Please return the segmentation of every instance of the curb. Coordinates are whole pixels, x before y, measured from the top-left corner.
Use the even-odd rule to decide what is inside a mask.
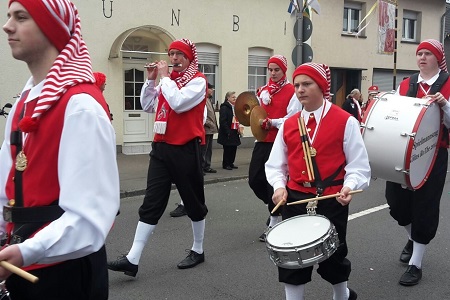
[[[235,181],[244,179],[248,179],[248,175],[240,175],[242,176],[222,177],[223,178],[208,179],[204,181],[204,185],[206,185],[223,182]],[[121,191],[120,194],[120,199],[137,196],[144,195],[146,190],[147,189],[137,189],[139,190],[127,191]],[[176,186],[172,183],[172,190],[176,190]]]

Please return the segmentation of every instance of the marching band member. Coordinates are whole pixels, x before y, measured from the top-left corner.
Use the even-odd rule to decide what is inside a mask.
[[[0,250],[0,260],[9,262],[23,268],[40,279],[34,285],[0,267],[0,279],[6,279],[6,285],[13,299],[104,299],[108,299],[108,274],[106,262],[105,240],[113,223],[120,204],[119,176],[117,167],[115,133],[110,121],[108,108],[100,90],[95,86],[89,53],[82,38],[80,20],[76,7],[68,0],[9,0],[8,19],[3,29],[7,34],[13,57],[26,63],[32,76],[27,82],[19,100],[15,104],[7,121],[4,140],[0,152],[0,206],[5,214],[0,229],[7,232],[9,246]]]
[[[267,66],[270,77],[269,82],[264,86],[259,88],[257,92],[257,96],[260,105],[264,108],[267,113],[267,117],[261,124],[262,129],[269,131],[264,141],[255,143],[249,167],[249,185],[257,197],[263,201],[268,207],[270,218],[267,224],[269,228],[277,224],[280,215],[279,211],[271,213],[275,206],[272,201],[273,189],[271,185],[267,182],[264,165],[270,154],[278,129],[282,124],[286,118],[301,110],[301,106],[296,98],[293,85],[286,79],[287,61],[285,57],[281,55],[274,55],[268,61]],[[260,242],[265,242],[266,231],[259,237]]]
[[[138,264],[143,250],[168,204],[172,182],[176,185],[191,223],[194,237],[193,245],[186,258],[176,266],[181,269],[192,268],[204,261],[203,243],[205,227],[205,217],[208,211],[205,203],[203,171],[201,165],[201,153],[200,144],[204,142],[205,133],[203,124],[206,101],[207,79],[198,69],[198,62],[197,51],[194,43],[187,39],[180,39],[172,42],[169,46],[168,54],[173,67],[171,74],[166,61],[159,61],[152,67],[147,68],[148,79],[141,90],[141,102],[143,110],[150,113],[156,111],[154,130],[155,134],[153,140],[147,179],[147,187],[143,203],[139,210],[140,217],[136,230],[133,244],[128,254],[108,263],[109,270],[122,272],[130,276],[136,276],[138,269]],[[155,84],[157,75],[161,76],[159,85]]]
[[[368,96],[367,101],[365,101],[362,105],[361,110],[362,108],[362,116],[364,116],[368,108],[376,95],[378,94],[379,90],[378,86],[374,85],[368,88]]]
[[[408,235],[408,241],[400,255],[400,261],[408,264],[406,272],[400,277],[399,284],[406,286],[417,285],[422,277],[422,261],[426,246],[435,236],[438,227],[440,199],[443,191],[447,170],[448,155],[447,151],[448,143],[448,129],[450,125],[450,105],[448,101],[450,94],[450,85],[443,45],[437,40],[430,39],[421,42],[416,51],[416,60],[420,71],[401,82],[397,94],[416,98],[429,97],[437,102],[444,114],[442,132],[442,139],[438,143],[438,153],[430,174],[424,185],[420,188],[414,191],[404,188],[399,184],[387,181],[385,195],[390,208],[390,214],[399,224],[405,228]]]
[[[273,203],[292,202],[313,197],[317,195],[327,195],[340,193],[339,198],[317,201],[317,213],[325,216],[334,224],[340,240],[340,244],[335,253],[326,260],[319,263],[318,273],[333,286],[333,300],[357,299],[357,293],[346,287],[351,270],[351,263],[346,257],[348,252],[346,237],[348,213],[348,205],[352,199],[351,190],[368,188],[371,173],[367,153],[361,136],[358,122],[342,109],[328,101],[330,92],[330,70],[325,64],[307,63],[300,66],[294,71],[293,80],[296,95],[304,110],[287,119],[279,130],[270,156],[265,165],[268,182],[274,187]],[[311,280],[313,266],[300,269],[278,268],[280,282],[285,283],[286,300],[304,299],[305,284]],[[311,144],[311,155],[316,164],[314,181],[309,180],[299,132],[299,118],[303,118],[307,128],[307,134]],[[306,204],[283,206],[282,213],[283,220],[298,215],[307,214]]]

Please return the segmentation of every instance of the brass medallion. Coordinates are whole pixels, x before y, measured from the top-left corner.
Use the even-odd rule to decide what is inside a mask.
[[[15,164],[16,170],[20,171],[24,171],[26,169],[27,165],[27,158],[24,152],[22,151],[20,151],[17,155]]]
[[[317,153],[317,151],[314,147],[310,147],[310,153],[311,157],[315,157]]]

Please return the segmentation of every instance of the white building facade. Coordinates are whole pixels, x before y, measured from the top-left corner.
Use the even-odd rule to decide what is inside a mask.
[[[297,42],[293,34],[297,17],[287,12],[289,1],[257,0],[192,0],[188,1],[122,0],[73,0],[81,15],[83,37],[90,51],[94,71],[104,72],[108,78],[104,95],[114,116],[113,125],[116,131],[118,151],[128,154],[147,153],[150,149],[154,115],[142,112],[139,100],[140,89],[145,79],[144,65],[148,62],[164,59],[168,61],[167,52],[169,44],[175,39],[187,38],[196,43],[199,56],[200,69],[215,86],[214,99],[217,107],[222,102],[227,91],[241,92],[256,89],[267,81],[266,63],[269,57],[275,54],[282,54],[288,58],[288,77],[289,81],[295,67],[292,54]],[[369,86],[376,83],[383,90],[392,90],[394,55],[377,54],[378,32],[378,14],[376,9],[361,23],[376,1],[320,0],[320,15],[312,14],[312,36],[307,41],[313,52],[312,61],[328,64],[332,71],[332,91],[335,95],[333,101],[340,105],[351,89],[360,88],[364,95]],[[396,60],[397,84],[406,76],[416,71],[415,50],[421,40],[431,38],[441,40],[442,25],[441,16],[445,15],[445,0],[398,0],[397,56]],[[13,97],[20,92],[29,75],[26,65],[12,58],[5,34],[0,45],[0,63],[1,105],[14,101]],[[2,133],[5,121],[0,119],[0,129]],[[2,0],[3,11],[6,11],[7,1]],[[252,140],[250,130],[246,127],[246,135]],[[356,38],[356,32],[365,26]],[[6,18],[4,13],[2,19],[4,25]]]

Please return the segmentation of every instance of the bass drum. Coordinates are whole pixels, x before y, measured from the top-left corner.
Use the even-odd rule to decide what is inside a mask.
[[[426,181],[430,173],[436,157],[441,133],[441,110],[438,104],[427,98],[421,99],[396,95],[391,93],[380,93],[371,104],[361,123],[362,135],[368,154],[373,178],[380,178],[400,184],[414,190],[420,188]]]

